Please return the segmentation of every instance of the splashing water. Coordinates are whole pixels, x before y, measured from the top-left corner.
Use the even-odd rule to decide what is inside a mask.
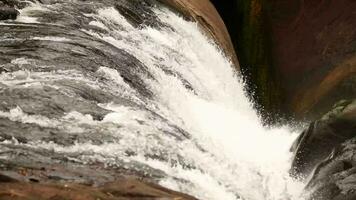
[[[98,145],[87,143],[80,143],[67,147],[52,143],[37,141],[26,145],[65,153],[78,152],[84,155],[80,158],[86,162],[94,160],[114,165],[121,165],[114,159],[122,159],[124,163],[139,162],[161,171],[167,175],[159,183],[169,188],[190,194],[200,199],[213,200],[278,200],[297,199],[302,187],[301,183],[295,182],[288,174],[291,156],[289,148],[297,135],[287,127],[266,129],[262,124],[261,120],[244,92],[243,84],[235,72],[231,63],[213,41],[204,35],[196,23],[187,21],[166,9],[154,8],[154,13],[165,26],[159,27],[150,26],[136,27],[131,24],[114,8],[101,8],[94,14],[88,14],[93,20],[90,25],[106,30],[106,33],[99,33],[89,29],[82,29],[88,34],[124,50],[135,57],[147,67],[147,73],[153,77],[148,77],[144,74],[140,75],[152,97],[146,98],[125,82],[118,71],[102,66],[96,72],[98,76],[106,77],[111,91],[126,96],[146,109],[142,109],[111,103],[98,105],[110,111],[101,122],[95,121],[90,116],[75,112],[70,113],[53,123],[46,123],[52,119],[44,119],[40,115],[33,119],[17,108],[9,112],[0,112],[1,116],[26,123],[35,122],[41,125],[65,124],[65,130],[75,127],[70,124],[76,124],[75,130],[80,130],[83,124],[94,127],[106,127],[109,133],[120,138],[115,142]],[[92,80],[80,76],[70,77],[71,72],[62,72],[50,77],[80,79],[93,86]],[[54,37],[34,38],[40,40],[70,41],[69,39]],[[12,84],[11,79],[1,76],[1,83]],[[38,21],[30,17],[22,16],[21,20]],[[108,87],[99,84],[95,86],[109,91]],[[126,155],[127,150],[135,151],[135,155]],[[149,155],[158,155],[165,159],[156,159]],[[186,136],[183,138],[173,136],[180,133]],[[115,124],[121,125],[119,129]]]

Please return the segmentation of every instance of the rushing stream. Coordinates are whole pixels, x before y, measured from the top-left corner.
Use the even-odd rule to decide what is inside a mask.
[[[71,51],[71,56],[96,61],[97,65],[90,65],[81,61],[72,66],[68,62],[56,61],[57,57],[49,52],[45,61],[27,55],[12,57],[8,66],[15,68],[0,74],[0,85],[3,91],[8,89],[31,92],[34,96],[39,94],[33,91],[54,91],[50,95],[58,100],[57,105],[69,98],[78,98],[63,106],[63,115],[58,115],[38,109],[30,114],[16,99],[10,110],[0,111],[0,117],[15,122],[58,131],[51,136],[28,135],[25,143],[16,138],[3,140],[0,146],[0,153],[17,148],[37,149],[65,155],[71,161],[84,164],[103,163],[108,167],[119,167],[136,171],[155,178],[163,186],[192,195],[200,199],[209,200],[278,200],[297,199],[303,185],[290,178],[288,173],[291,156],[289,149],[297,134],[292,132],[289,127],[267,128],[263,126],[259,117],[245,93],[243,84],[240,80],[231,63],[213,41],[204,34],[196,23],[187,21],[161,5],[147,6],[142,5],[142,13],[134,22],[121,13],[125,5],[114,7],[102,3],[81,5],[75,2],[56,1],[50,4],[31,3],[29,7],[24,8],[16,22],[1,23],[2,27],[38,28],[53,27],[45,34],[29,33],[25,39],[2,36],[1,42],[12,41],[32,41],[42,45],[55,45],[56,50]],[[79,44],[98,48],[95,54],[110,55],[99,60],[87,52],[89,47],[76,49],[72,47]],[[82,88],[81,92],[91,91],[92,97],[88,98],[84,95],[76,97],[78,88]],[[3,155],[1,159],[10,159],[14,157]],[[87,110],[95,108],[93,112]]]

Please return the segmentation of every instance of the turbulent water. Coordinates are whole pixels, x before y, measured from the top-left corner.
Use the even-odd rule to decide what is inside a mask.
[[[29,91],[38,88],[48,87],[68,97],[75,96],[72,90],[76,87],[96,91],[98,96],[88,103],[86,110],[94,108],[103,116],[98,118],[89,112],[85,113],[75,109],[78,102],[71,101],[72,109],[64,109],[64,115],[51,115],[44,112],[27,113],[21,105],[13,105],[11,109],[0,112],[0,117],[24,124],[33,124],[39,127],[60,131],[64,141],[74,140],[70,142],[62,142],[52,138],[44,140],[35,136],[23,142],[16,138],[4,140],[0,148],[0,152],[20,147],[62,154],[74,162],[86,164],[103,163],[108,167],[117,167],[133,170],[154,178],[163,186],[192,195],[200,199],[211,200],[276,200],[297,199],[302,185],[288,176],[291,156],[288,149],[296,136],[288,127],[276,128],[267,128],[262,125],[261,120],[244,91],[243,84],[231,63],[213,41],[201,31],[197,23],[187,21],[160,4],[146,8],[144,18],[138,17],[135,21],[144,20],[139,25],[128,18],[121,10],[111,6],[93,6],[94,11],[82,14],[75,19],[79,21],[85,21],[86,27],[80,27],[66,35],[61,35],[58,30],[55,34],[32,36],[26,39],[46,44],[51,43],[59,44],[56,48],[65,48],[59,45],[75,43],[88,38],[96,42],[99,50],[101,44],[110,45],[109,51],[115,56],[114,49],[121,50],[120,59],[100,63],[84,72],[65,63],[42,64],[37,60],[31,59],[26,56],[12,58],[10,66],[17,66],[16,70],[1,73],[0,80],[2,87]],[[57,2],[49,5],[33,4],[23,9],[17,21],[4,23],[0,26],[55,26],[65,30],[67,21],[76,14],[75,4]],[[45,22],[38,13],[47,14],[64,12],[62,22]],[[85,56],[86,52],[68,48],[74,52],[72,56]],[[84,35],[79,37],[73,36],[79,32]],[[68,90],[70,84],[79,84]],[[149,23],[145,23],[145,16],[150,19]],[[113,67],[113,63],[120,65],[121,61],[123,65]],[[11,158],[4,155],[2,159]],[[77,137],[63,136],[67,134]],[[61,65],[60,69],[55,67]]]

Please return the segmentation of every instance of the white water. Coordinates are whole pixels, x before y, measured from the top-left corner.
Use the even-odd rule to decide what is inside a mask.
[[[153,100],[144,102],[137,92],[125,83],[118,72],[103,66],[97,72],[98,76],[105,76],[109,78],[110,89],[125,96],[130,96],[133,101],[150,109],[162,116],[191,135],[191,139],[179,141],[161,131],[172,129],[164,123],[154,118],[149,112],[119,105],[111,104],[99,105],[111,111],[101,122],[92,121],[92,117],[73,112],[56,121],[67,124],[71,122],[77,124],[75,130],[80,129],[82,124],[105,127],[108,132],[121,139],[117,142],[99,146],[88,143],[65,147],[50,143],[37,142],[31,145],[61,152],[82,152],[84,161],[100,160],[114,166],[116,157],[122,159],[127,163],[134,161],[146,164],[153,168],[161,170],[167,174],[166,178],[159,182],[164,186],[190,194],[204,200],[235,200],[239,199],[250,200],[280,200],[297,199],[303,184],[293,181],[288,175],[291,155],[288,149],[297,135],[287,127],[269,129],[265,128],[244,91],[242,83],[235,72],[230,61],[225,57],[219,48],[202,33],[196,23],[186,21],[167,10],[155,10],[160,19],[171,27],[157,29],[152,27],[138,28],[133,27],[113,8],[100,9],[97,14],[89,16],[96,19],[89,24],[112,31],[105,35],[88,30],[84,31],[130,53],[147,66],[154,79],[145,79],[145,83],[154,94]],[[167,154],[170,160],[176,160],[180,157],[184,158],[184,162],[196,168],[191,169],[180,165],[172,165],[168,162],[151,159],[144,155],[149,152]],[[29,116],[24,116],[19,107],[8,113],[1,112],[0,115],[26,123],[35,122],[42,124],[40,115],[33,119]],[[124,151],[129,149],[138,153],[134,156],[127,156]],[[181,80],[182,78],[188,82],[194,91],[187,89]],[[164,70],[171,70],[174,75],[167,74]],[[2,77],[2,82],[12,82]],[[114,124],[122,125],[119,130]],[[137,119],[146,123],[137,123]]]

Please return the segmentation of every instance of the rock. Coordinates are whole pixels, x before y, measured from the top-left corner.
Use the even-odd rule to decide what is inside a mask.
[[[13,8],[22,9],[28,6],[32,3],[40,2],[41,4],[41,0],[38,1],[34,0],[25,1],[13,0],[0,0],[0,4],[3,3],[3,4]]]
[[[305,188],[307,194],[306,199],[321,200],[351,200],[356,198],[356,181],[355,183],[356,175],[356,138],[348,140],[334,148],[333,152],[323,161],[318,164],[307,185]]]
[[[199,25],[206,31],[207,35],[211,36],[224,51],[225,53],[231,60],[234,64],[236,69],[239,70],[240,68],[239,62],[236,55],[230,36],[224,23],[219,14],[213,5],[209,0],[202,0],[198,1],[194,0],[158,0],[165,4],[169,5],[175,10],[180,12],[184,16],[198,22]]]
[[[7,183],[18,182],[16,180],[10,177],[0,174],[0,183]]]
[[[163,171],[152,167],[142,161],[131,159],[141,154],[146,159],[155,159],[175,165],[179,164],[193,168],[190,163],[159,146],[153,146],[153,141],[164,139],[180,142],[189,138],[189,134],[156,111],[149,102],[153,102],[152,89],[148,81],[155,81],[147,64],[141,62],[138,56],[113,42],[106,41],[100,35],[109,35],[107,29],[111,29],[110,23],[97,26],[91,22],[95,21],[100,22],[99,18],[91,16],[101,8],[114,8],[123,15],[132,26],[139,29],[145,26],[166,26],[151,10],[154,5],[151,0],[66,1],[42,0],[37,6],[43,5],[47,8],[25,13],[30,17],[36,18],[39,23],[7,22],[0,24],[0,155],[0,199],[103,199],[195,199],[189,196],[172,191],[157,185],[160,181],[169,175]],[[141,139],[153,128],[150,123],[160,122],[160,128],[153,130],[160,133],[151,138],[152,142],[142,145]],[[10,9],[19,8],[18,1],[2,0],[2,6]],[[123,34],[115,34],[117,41],[136,42]],[[107,148],[112,149],[113,154],[101,151]],[[187,180],[173,177],[181,183]],[[134,145],[126,144],[132,139]]]
[[[285,102],[284,93],[282,85],[279,81],[278,70],[275,66],[272,48],[274,44],[273,42],[278,42],[278,38],[274,41],[272,41],[271,36],[273,36],[270,25],[270,16],[267,10],[268,5],[270,1],[256,0],[234,0],[230,1],[212,0],[212,2],[216,7],[226,24],[233,42],[237,56],[241,65],[241,71],[246,83],[247,90],[254,100],[262,112],[264,118],[269,118],[269,116],[275,116],[283,111],[282,106],[283,102]]]
[[[123,178],[121,179],[104,185],[99,187],[95,187],[77,184],[62,183],[58,184],[39,184],[20,182],[16,183],[8,182],[0,182],[0,199],[37,200],[60,200],[64,199],[73,200],[121,200],[138,199],[157,200],[161,199],[172,200],[197,200],[190,196],[167,189],[152,183],[148,183],[131,178]]]
[[[295,152],[291,170],[292,176],[303,179],[308,182],[304,189],[304,199],[309,200],[351,200],[356,198],[356,134],[356,100],[352,101],[341,101],[335,105],[333,110],[324,115],[321,119],[311,124],[296,141],[291,150]]]
[[[166,26],[158,21],[154,13],[150,8],[154,6],[157,6],[157,2],[153,1],[147,1],[133,0],[129,2],[125,1],[120,1],[115,4],[115,8],[123,15],[124,15],[126,19],[130,21],[133,26],[137,27],[150,26],[158,27],[162,27]]]
[[[5,7],[7,6],[3,6],[1,7],[0,8],[0,20],[15,20],[19,14],[19,13],[15,8]]]
[[[19,107],[26,113],[32,115],[41,115],[50,118],[60,117],[72,111],[77,111],[83,114],[89,114],[100,121],[103,117],[110,112],[100,107],[92,102],[98,102],[103,103],[112,101],[113,97],[103,92],[93,90],[92,88],[70,81],[57,82],[61,85],[64,85],[63,89],[67,88],[72,90],[72,96],[65,95],[62,91],[52,87],[19,88],[7,88],[1,91],[0,92],[0,106],[1,110],[8,110]]]
[[[108,184],[100,188],[101,191],[107,194],[111,194],[116,197],[123,198],[131,199],[137,197],[151,199],[162,199],[164,198],[174,200],[180,199],[183,200],[197,200],[196,198],[180,193],[173,191],[152,183],[147,183],[136,180],[130,179],[125,179],[113,184]]]
[[[228,1],[212,0],[226,23],[230,33],[242,67],[241,71],[247,75],[250,92],[255,94],[255,99],[268,112],[281,112],[301,119],[308,118],[313,120],[319,119],[321,115],[331,109],[334,104],[343,99],[351,99],[356,98],[356,84],[355,80],[356,64],[356,13],[356,2],[348,0],[309,1],[295,0],[286,1],[278,0],[240,0]]]
[[[343,101],[336,105],[334,109],[328,113],[320,120],[313,122],[299,137],[293,145],[292,150],[294,153],[294,159],[292,165],[292,175],[305,177],[309,175],[318,163],[323,162],[333,150],[335,148],[344,142],[355,137],[356,127],[356,101]]]

